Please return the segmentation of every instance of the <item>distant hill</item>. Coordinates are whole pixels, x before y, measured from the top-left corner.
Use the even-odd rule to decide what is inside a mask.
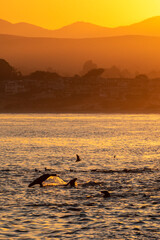
[[[24,73],[28,73],[37,70],[44,70],[51,69],[58,73],[67,75],[79,73],[82,69],[83,63],[90,59],[97,64],[98,67],[106,68],[115,65],[121,69],[127,69],[130,71],[138,71],[141,73],[149,72],[153,70],[160,71],[160,37],[134,36],[125,36],[101,38],[75,39],[38,38],[32,38],[4,35],[0,35],[0,57],[8,61],[13,66]]]
[[[35,37],[49,37],[52,31],[30,24],[26,23],[19,23],[13,24],[9,22],[5,21],[1,19],[0,20],[0,34],[16,35],[18,36]]]
[[[160,36],[160,16],[156,16],[158,17],[154,17],[144,20],[144,21],[127,26],[118,27],[114,28],[109,28],[96,25],[89,23],[81,22],[77,22],[67,26],[65,26],[59,29],[55,30],[49,30],[31,24],[25,23],[19,23],[13,24],[9,22],[2,20],[0,20],[0,34],[4,34],[21,36],[32,37],[41,37],[64,38],[87,38],[106,37],[110,36],[133,35],[156,36]]]

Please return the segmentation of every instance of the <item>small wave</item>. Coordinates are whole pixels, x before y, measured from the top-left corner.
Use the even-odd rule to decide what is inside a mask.
[[[52,206],[57,207],[66,207],[75,209],[79,207],[78,204],[73,204],[61,203],[63,204],[55,203],[37,203],[39,204],[33,203],[29,203],[31,204],[25,204],[26,207],[48,207]]]
[[[160,171],[157,169],[153,169],[146,167],[143,168],[131,169],[124,168],[126,169],[118,170],[113,170],[97,169],[92,169],[91,172],[106,173],[138,173],[147,172],[151,172]]]
[[[0,169],[0,172],[8,172],[12,170],[9,169]]]
[[[46,207],[53,206],[56,204],[47,203],[44,203],[40,204],[27,204],[24,206],[29,207]]]
[[[83,187],[96,186],[98,185],[99,187],[102,183],[103,185],[103,182],[89,181],[80,185]]]
[[[126,168],[117,170],[116,168],[116,170],[112,169],[97,169],[83,170],[71,169],[68,171],[73,172],[78,172],[76,173],[83,172],[81,173],[90,172],[105,173],[135,173],[150,172],[155,172],[160,170],[158,169],[154,169],[147,167],[143,167],[145,168],[138,168],[134,169],[136,168],[132,169]]]
[[[68,208],[67,209],[67,210],[74,211],[82,211],[82,209],[80,208],[70,207]]]

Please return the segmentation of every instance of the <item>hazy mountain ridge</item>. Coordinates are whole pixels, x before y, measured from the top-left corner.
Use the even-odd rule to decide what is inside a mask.
[[[0,19],[0,34],[16,35],[18,36],[35,37],[42,36],[44,37],[48,37],[50,33],[50,30],[45,29],[38,26],[37,26],[30,24],[22,22],[14,24],[11,23]]]
[[[26,23],[19,23],[13,24],[9,22],[2,20],[0,20],[0,34],[5,34],[22,36],[31,37],[42,37],[65,38],[91,38],[102,37],[128,35],[139,35],[156,36],[160,36],[160,16],[156,16],[158,17],[153,17],[137,23],[129,25],[130,26],[124,26],[113,28],[104,27],[89,23],[81,22],[77,22],[61,28],[54,30],[49,30],[41,27]]]
[[[85,61],[91,59],[100,67],[107,68],[115,65],[119,68],[123,69],[127,69],[130,71],[138,71],[141,73],[145,73],[153,70],[160,71],[160,37],[134,36],[125,36],[101,38],[75,39],[40,38],[21,37],[5,35],[0,35],[0,57],[5,59],[22,72],[27,73],[38,69],[43,70],[50,68],[54,71],[64,74],[76,74],[80,72]]]

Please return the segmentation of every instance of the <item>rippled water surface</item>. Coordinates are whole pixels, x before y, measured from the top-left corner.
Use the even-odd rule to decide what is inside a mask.
[[[0,121],[0,235],[0,239],[78,239],[82,240],[89,239],[160,239],[160,132],[160,115],[98,115],[46,114],[0,114]],[[44,173],[56,173],[66,182],[76,177],[78,185],[76,189],[62,186],[39,187],[38,184],[28,189],[28,184]],[[112,194],[110,198],[104,198],[100,191],[107,190]],[[81,157],[81,161],[76,163],[76,153]]]

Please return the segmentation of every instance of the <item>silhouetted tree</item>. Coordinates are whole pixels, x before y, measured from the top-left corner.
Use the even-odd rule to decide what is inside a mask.
[[[6,60],[2,59],[0,59],[0,80],[13,79],[17,78],[20,74],[21,73],[19,73],[11,66],[10,65]]]
[[[39,71],[36,71],[32,73],[28,76],[32,79],[38,80],[41,79],[39,80],[49,79],[53,79],[58,78],[61,76],[54,72]]]
[[[93,69],[88,72],[88,73],[83,76],[84,77],[89,77],[87,78],[92,77],[97,77],[101,76],[104,71],[104,69],[103,68],[99,68],[97,69]]]
[[[106,78],[119,78],[123,77],[122,74],[122,73],[119,68],[115,67],[117,66],[113,66],[110,68],[108,68],[104,70],[103,76]]]
[[[89,60],[84,63],[83,68],[81,74],[84,75],[90,71],[90,70],[98,68],[97,67],[97,65],[95,63],[94,64],[92,60]]]
[[[148,80],[148,76],[144,74],[140,74],[136,76],[135,79],[146,80]]]

